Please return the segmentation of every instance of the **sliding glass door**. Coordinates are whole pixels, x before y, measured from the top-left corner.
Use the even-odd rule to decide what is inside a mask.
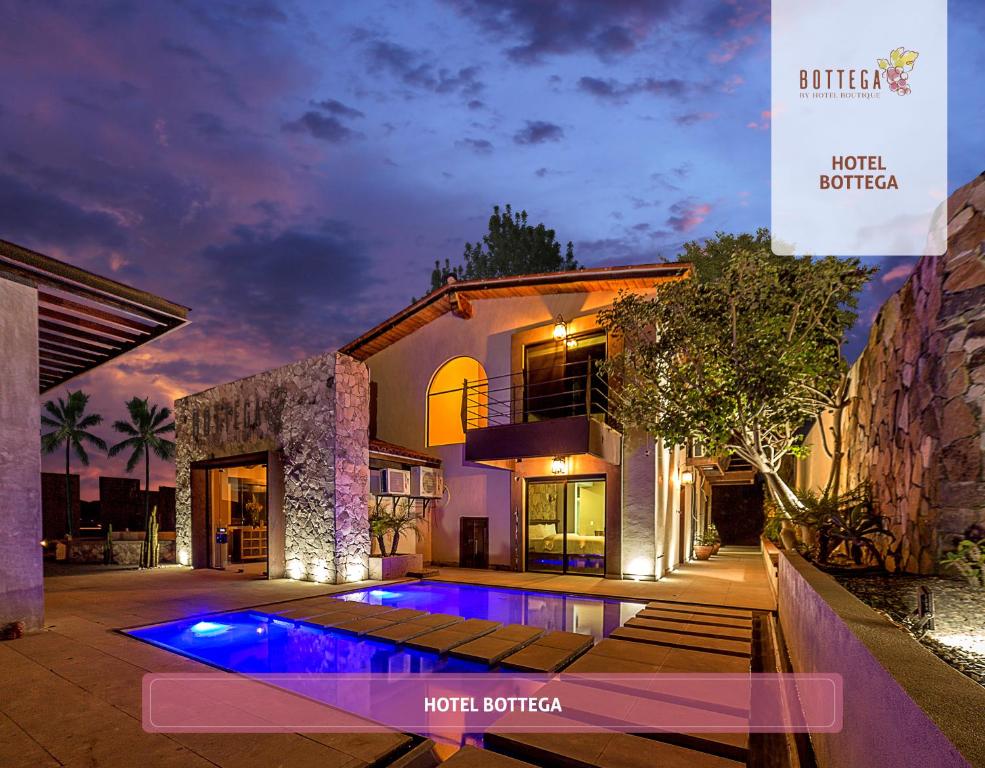
[[[527,549],[526,569],[530,571],[603,575],[605,570],[605,480],[594,478],[559,480],[534,480],[527,483],[526,517]]]

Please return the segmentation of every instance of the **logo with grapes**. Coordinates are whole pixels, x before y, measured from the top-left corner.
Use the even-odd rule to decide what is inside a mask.
[[[878,58],[877,63],[884,74],[889,83],[890,90],[901,96],[907,95],[912,91],[909,82],[909,75],[918,56],[918,52],[905,50],[902,46],[891,52],[889,59]]]

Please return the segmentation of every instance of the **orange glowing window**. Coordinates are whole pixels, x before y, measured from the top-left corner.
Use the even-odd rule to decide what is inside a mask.
[[[461,356],[450,359],[435,372],[428,389],[427,406],[427,446],[459,444],[465,441],[465,423],[471,428],[485,426],[487,421],[487,389],[485,369],[478,361],[470,357]],[[468,399],[463,402],[466,381],[468,385]]]

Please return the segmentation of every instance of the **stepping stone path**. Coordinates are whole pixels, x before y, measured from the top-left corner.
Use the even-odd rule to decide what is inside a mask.
[[[461,617],[448,614],[427,614],[419,618],[401,622],[379,629],[368,632],[367,636],[373,639],[383,640],[401,644],[420,636],[444,627],[455,625],[464,621]]]
[[[440,765],[449,768],[533,768],[531,764],[492,751],[469,746],[464,746]]]
[[[543,633],[542,629],[516,624],[510,624],[477,639],[468,642],[456,647],[451,650],[451,655],[493,666],[507,656],[519,650],[538,639]]]
[[[562,631],[551,631],[515,653],[505,657],[502,661],[503,667],[529,672],[554,672],[559,670],[593,646],[592,636]]]
[[[494,621],[479,619],[469,619],[459,623],[418,636],[407,641],[407,646],[420,650],[441,653],[445,653],[458,646],[488,634],[499,628],[502,624]]]

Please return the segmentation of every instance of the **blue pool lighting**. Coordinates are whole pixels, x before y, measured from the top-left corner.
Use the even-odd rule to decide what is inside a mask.
[[[199,621],[191,626],[190,630],[195,636],[202,637],[210,637],[222,634],[229,631],[232,627],[226,624],[218,623],[207,621]]]

